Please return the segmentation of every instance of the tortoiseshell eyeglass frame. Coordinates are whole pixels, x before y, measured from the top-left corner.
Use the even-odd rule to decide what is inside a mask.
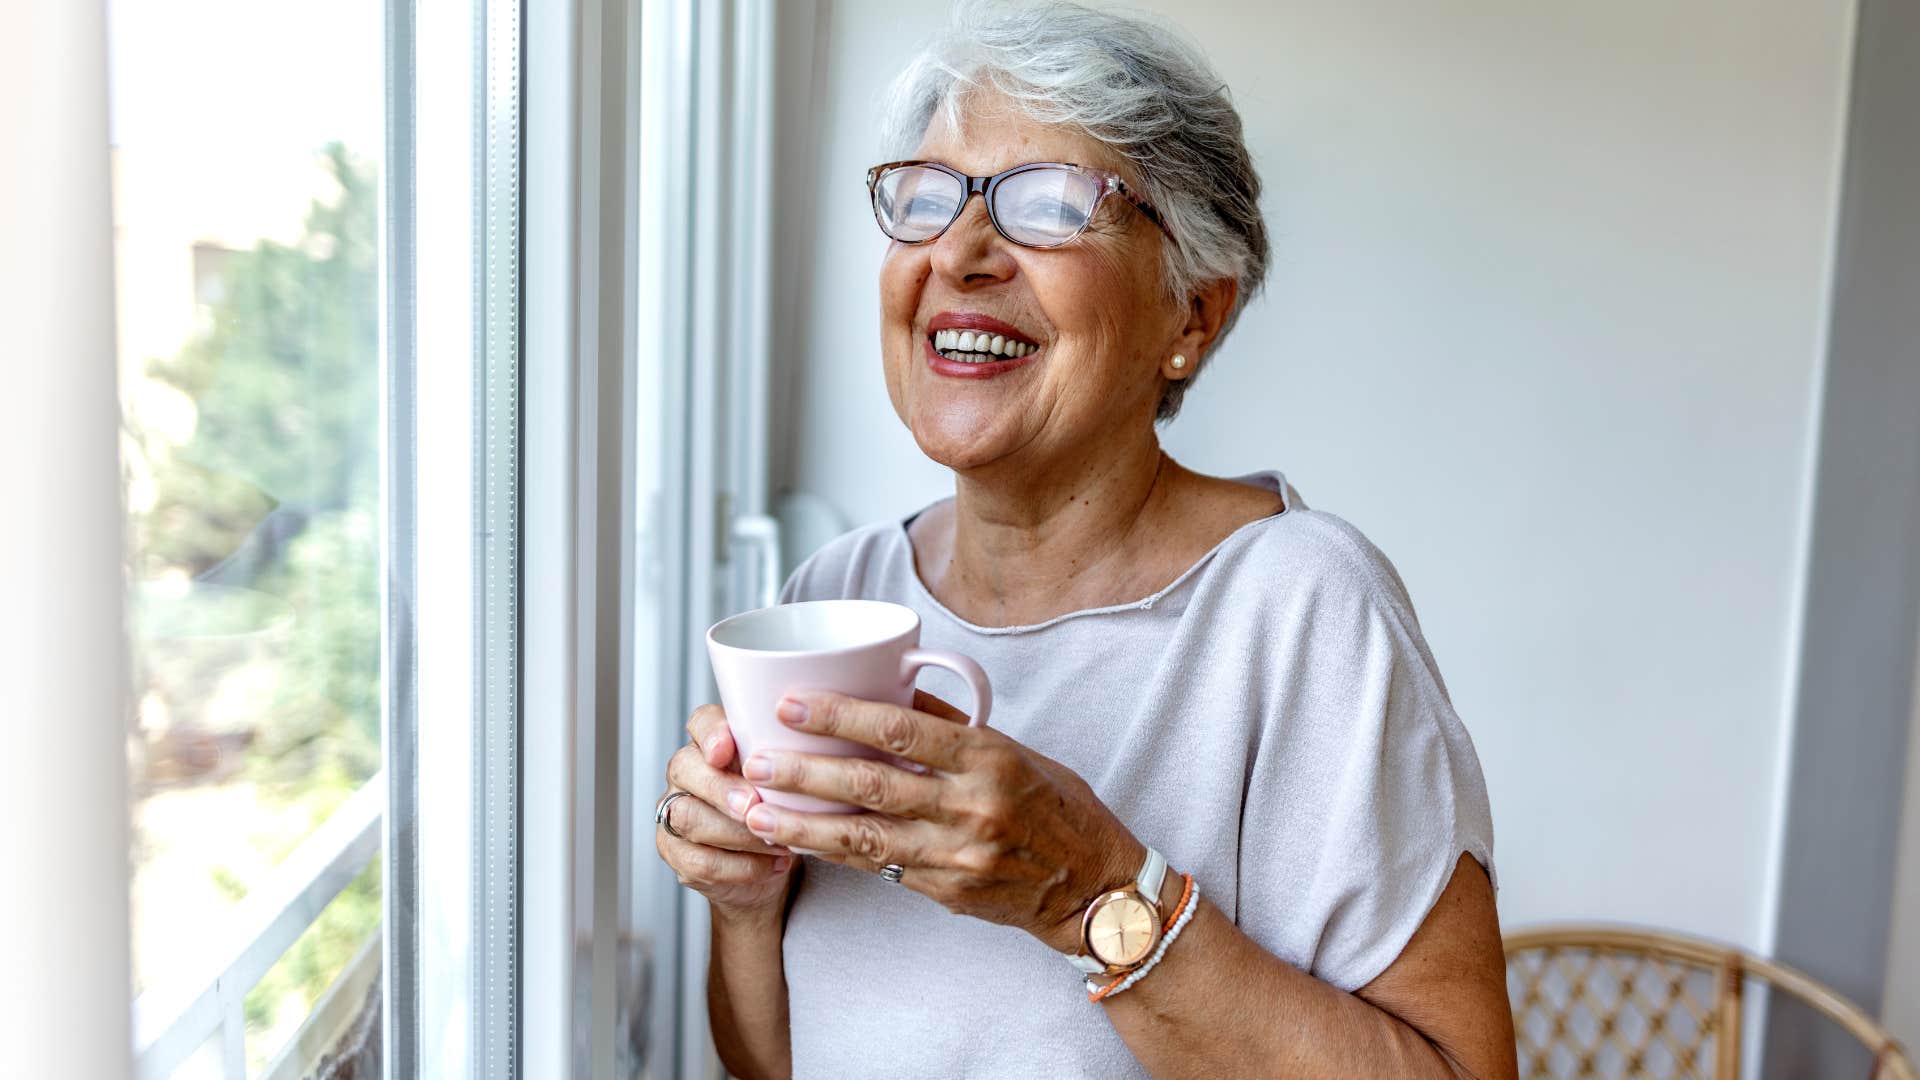
[[[1038,162],[1023,164],[990,176],[971,176],[942,163],[928,160],[905,160],[877,165],[867,171],[867,184],[875,220],[885,235],[899,243],[915,245],[929,243],[941,237],[961,215],[974,194],[980,194],[986,205],[989,218],[997,232],[1011,243],[1042,250],[1061,247],[1078,238],[1092,221],[1100,205],[1108,195],[1118,195],[1133,206],[1164,233],[1171,242],[1175,239],[1163,216],[1149,201],[1132,190],[1117,173],[1068,163]],[[994,192],[1003,181],[1018,174],[1042,169],[1071,171],[1099,180],[1099,191],[1080,228],[1072,235],[1056,244],[1040,245],[1025,242],[1008,235],[994,213]],[[900,240],[888,232],[878,205],[877,184],[887,172],[908,167],[926,167],[949,175],[960,181],[966,190],[951,219],[935,233],[921,240]]]

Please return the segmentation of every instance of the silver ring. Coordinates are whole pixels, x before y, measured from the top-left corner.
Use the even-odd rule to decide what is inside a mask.
[[[657,826],[664,828],[667,833],[675,838],[684,840],[688,838],[675,830],[670,821],[669,814],[670,807],[675,799],[685,796],[690,796],[691,792],[680,790],[670,792],[663,797],[656,807],[655,820]]]
[[[900,884],[905,868],[897,864],[887,864],[878,872],[881,878],[891,883]]]

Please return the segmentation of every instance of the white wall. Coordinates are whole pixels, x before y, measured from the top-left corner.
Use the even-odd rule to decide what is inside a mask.
[[[1277,257],[1272,281],[1165,436],[1176,458],[1215,474],[1284,468],[1311,504],[1354,520],[1397,561],[1482,757],[1494,802],[1507,923],[1594,916],[1654,923],[1763,947],[1808,502],[1808,467],[1836,203],[1852,10],[1849,0],[1589,4],[1312,0],[1266,8],[1196,0],[1164,5],[1210,52],[1237,97],[1263,177]],[[774,479],[827,497],[855,522],[904,513],[950,491],[950,475],[922,457],[887,405],[877,360],[874,277],[884,245],[865,206],[860,175],[878,158],[872,102],[917,41],[945,18],[940,7],[839,0],[824,9],[818,41],[788,43],[814,70],[786,88],[790,148],[818,153],[811,186],[782,227],[784,372],[792,402]]]
[[[0,6],[0,299],[0,383],[9,389],[0,409],[0,500],[10,524],[0,534],[0,682],[6,697],[0,712],[0,842],[0,925],[8,930],[7,960],[0,972],[0,1076],[122,1078],[131,1073],[126,742],[131,711],[124,675],[122,545],[114,356],[112,217],[107,141],[107,53],[103,5],[44,0]]]

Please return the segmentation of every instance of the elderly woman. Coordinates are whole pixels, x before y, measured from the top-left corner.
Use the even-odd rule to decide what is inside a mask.
[[[1055,3],[977,19],[940,38],[895,84],[891,158],[868,175],[875,219],[891,241],[880,272],[881,350],[891,403],[925,454],[954,470],[954,496],[839,538],[798,568],[782,599],[879,598],[913,607],[927,643],[975,656],[995,681],[994,727],[968,728],[960,711],[923,691],[912,709],[809,692],[781,703],[786,723],[886,749],[926,767],[921,773],[872,760],[771,752],[739,763],[720,709],[706,705],[687,724],[694,742],[672,757],[660,854],[712,907],[709,1017],[722,1060],[739,1077],[1506,1077],[1516,1072],[1491,874],[1491,821],[1480,769],[1394,569],[1350,524],[1307,507],[1276,471],[1219,479],[1181,468],[1155,437],[1259,285],[1269,258],[1256,178],[1235,111],[1205,60],[1158,25]],[[808,814],[762,804],[752,784],[867,806],[866,814]]]

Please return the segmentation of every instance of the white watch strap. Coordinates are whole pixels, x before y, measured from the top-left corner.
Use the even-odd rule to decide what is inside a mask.
[[[1167,862],[1161,853],[1149,845],[1146,859],[1135,880],[1135,887],[1157,910],[1159,899],[1167,868]],[[1106,969],[1106,965],[1096,958],[1086,954],[1062,953],[1075,969],[1087,974],[1102,974]]]
[[[1097,959],[1091,956],[1083,954],[1064,954],[1072,965],[1081,972],[1090,975],[1102,974],[1105,970],[1105,965]]]
[[[1161,853],[1149,846],[1146,860],[1136,879],[1136,887],[1144,898],[1157,909],[1167,868],[1167,862]]]

